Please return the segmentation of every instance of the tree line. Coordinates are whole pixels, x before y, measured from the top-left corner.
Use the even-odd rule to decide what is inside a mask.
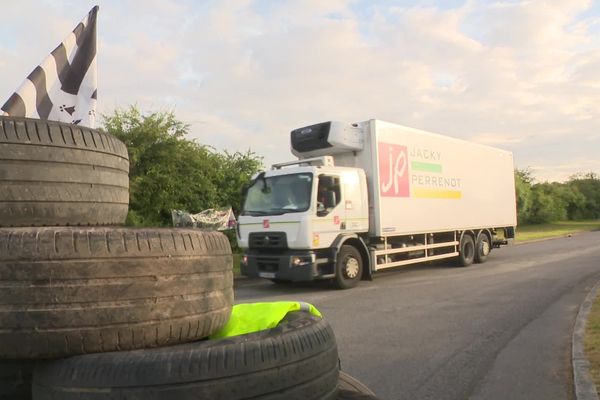
[[[171,226],[171,210],[176,209],[197,212],[210,208],[231,206],[238,216],[242,198],[241,189],[250,182],[251,177],[263,167],[261,158],[249,150],[244,153],[219,152],[188,138],[190,126],[178,120],[172,112],[158,112],[142,114],[134,105],[128,109],[115,111],[112,115],[103,116],[103,128],[124,142],[128,148],[130,160],[130,209],[126,224],[137,226]],[[566,220],[600,219],[600,176],[592,172],[573,176],[566,183],[536,183],[529,170],[515,170],[515,177],[518,219],[519,224],[535,224]]]
[[[558,221],[573,220],[600,219],[600,176],[593,172],[575,175],[571,177],[565,183],[552,182],[536,183],[529,170],[515,170],[515,181],[517,201],[518,224],[538,224]]]
[[[252,176],[262,168],[262,159],[249,150],[245,153],[237,152],[233,153],[221,152],[188,138],[190,126],[178,120],[172,112],[155,112],[143,115],[137,107],[133,106],[125,110],[117,110],[111,115],[103,116],[103,129],[123,141],[128,148],[130,165],[130,205],[126,224],[134,226],[172,226],[171,210],[175,209],[196,212],[211,208],[232,206],[237,216],[241,203],[241,188],[249,182]]]

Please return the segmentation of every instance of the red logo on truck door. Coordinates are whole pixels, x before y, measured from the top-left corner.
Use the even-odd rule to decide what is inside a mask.
[[[409,197],[409,183],[408,156],[406,146],[384,143],[378,143],[379,159],[379,183],[381,196],[392,197]]]

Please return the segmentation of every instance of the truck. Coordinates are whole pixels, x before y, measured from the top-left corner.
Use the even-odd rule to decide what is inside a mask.
[[[373,119],[355,124],[332,121],[311,125],[291,131],[291,151],[298,159],[288,162],[274,164],[270,170],[258,173],[244,190],[243,203],[236,230],[239,247],[243,249],[240,270],[244,276],[269,279],[275,282],[296,282],[329,279],[340,289],[352,288],[361,280],[371,280],[376,272],[385,269],[450,258],[455,265],[462,266],[485,262],[493,248],[510,243],[514,239],[517,222],[513,159],[512,152],[378,120]]]

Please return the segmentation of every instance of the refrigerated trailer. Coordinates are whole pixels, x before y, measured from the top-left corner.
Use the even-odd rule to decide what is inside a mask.
[[[259,173],[244,192],[244,201],[237,228],[239,246],[244,250],[241,268],[242,275],[270,279],[276,282],[333,279],[338,288],[352,288],[362,279],[371,279],[375,272],[384,269],[454,257],[456,265],[465,266],[485,262],[493,248],[509,243],[514,237],[516,224],[516,204],[512,152],[377,120],[357,123],[326,122],[296,129],[291,132],[291,149],[297,160],[273,165],[271,170]]]

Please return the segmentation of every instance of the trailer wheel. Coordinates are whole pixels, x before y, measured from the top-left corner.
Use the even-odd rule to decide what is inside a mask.
[[[475,244],[472,236],[468,234],[464,234],[460,241],[460,247],[458,259],[458,265],[464,267],[470,265],[474,262],[475,256]]]
[[[348,245],[343,245],[339,251],[336,264],[335,286],[340,289],[348,289],[356,286],[362,275],[362,259],[360,253],[355,247]]]
[[[478,236],[476,242],[476,246],[475,257],[474,261],[477,263],[484,263],[487,259],[488,256],[491,251],[492,247],[491,242],[489,237],[486,233],[482,231]]]

